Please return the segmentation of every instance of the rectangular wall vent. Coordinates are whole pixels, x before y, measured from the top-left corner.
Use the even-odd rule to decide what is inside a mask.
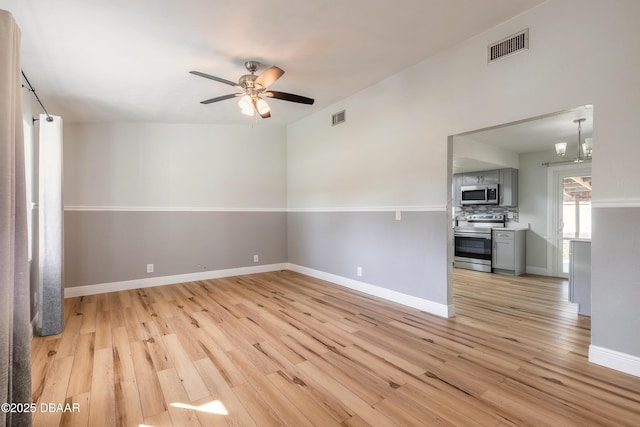
[[[529,28],[522,31],[497,42],[490,44],[487,51],[488,59],[488,64],[509,56],[525,51],[529,49]]]
[[[336,126],[337,125],[345,122],[346,120],[346,110],[343,110],[339,112],[332,115],[332,126]]]

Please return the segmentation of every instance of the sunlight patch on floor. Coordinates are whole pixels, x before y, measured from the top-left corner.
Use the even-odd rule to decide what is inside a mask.
[[[214,400],[198,406],[195,406],[178,402],[171,403],[171,406],[184,409],[187,409],[214,414],[223,415],[228,415],[228,412],[225,407],[223,403],[219,400]]]

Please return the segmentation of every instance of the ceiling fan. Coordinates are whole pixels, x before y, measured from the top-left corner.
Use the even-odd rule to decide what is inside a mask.
[[[233,98],[240,97],[238,104],[241,108],[243,114],[253,116],[255,111],[263,118],[267,118],[271,116],[269,106],[263,97],[273,98],[282,100],[310,105],[314,103],[314,99],[309,98],[302,96],[278,91],[268,90],[266,89],[284,74],[283,70],[275,66],[269,68],[259,75],[254,74],[261,65],[256,61],[246,61],[244,64],[250,74],[246,74],[240,77],[237,83],[218,77],[196,71],[190,71],[190,73],[196,75],[223,83],[234,87],[242,92],[225,95],[201,101],[202,104],[208,104]]]

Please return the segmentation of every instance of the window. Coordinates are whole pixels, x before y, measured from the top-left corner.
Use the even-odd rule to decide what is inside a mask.
[[[570,239],[580,238],[591,239],[591,176],[570,176],[563,179],[562,233],[563,240],[562,255],[563,273],[569,274],[569,259],[570,255],[569,248]]]

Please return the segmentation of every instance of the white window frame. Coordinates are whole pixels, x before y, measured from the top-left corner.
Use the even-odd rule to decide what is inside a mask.
[[[568,273],[564,273],[562,267],[562,253],[561,244],[565,238],[561,235],[559,222],[562,209],[562,204],[560,196],[563,189],[563,184],[564,178],[572,176],[592,176],[592,170],[591,163],[581,163],[577,164],[569,164],[549,166],[547,172],[548,196],[549,200],[547,218],[547,268],[551,276],[568,278]]]

